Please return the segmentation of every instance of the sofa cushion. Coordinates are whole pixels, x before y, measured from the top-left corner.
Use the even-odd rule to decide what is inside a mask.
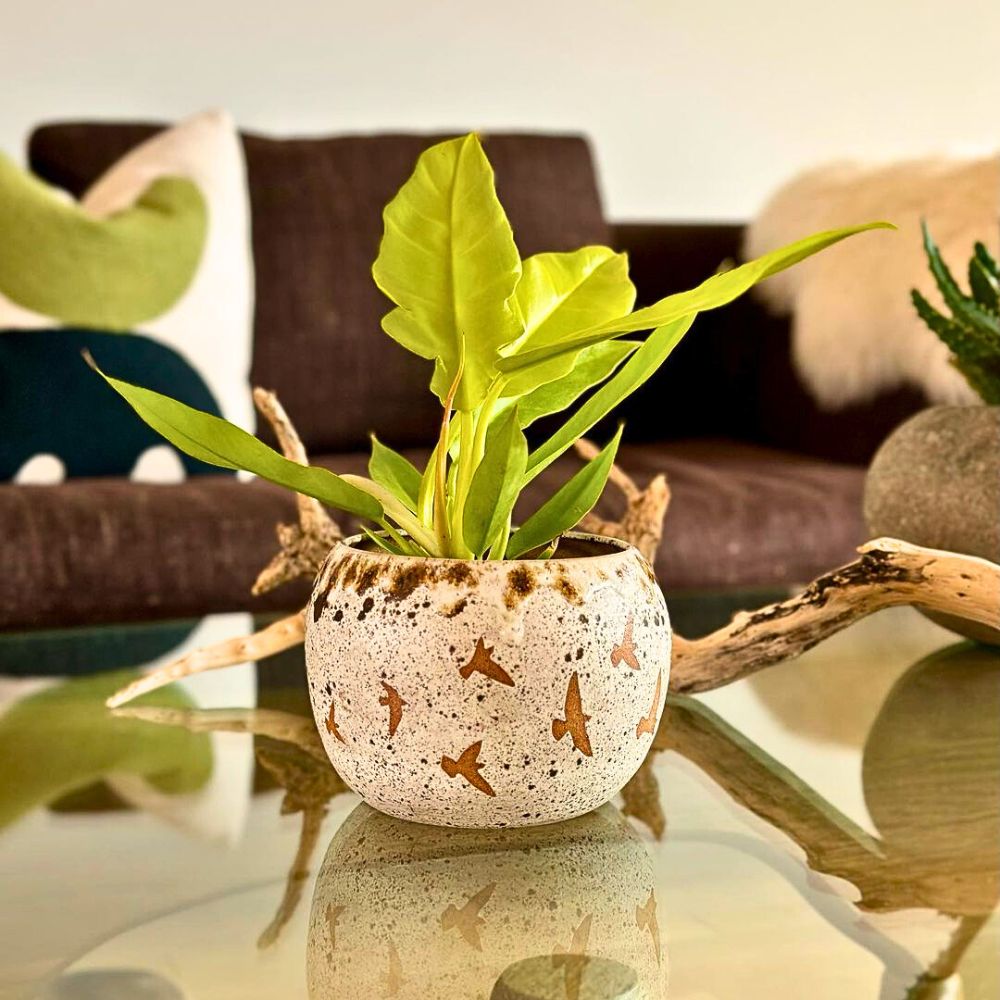
[[[291,609],[305,602],[308,587],[304,581],[257,599],[249,595],[254,577],[276,551],[274,524],[295,519],[293,497],[270,484],[206,476],[177,485],[141,485],[112,480],[78,480],[55,487],[0,486],[0,537],[6,538],[5,571],[0,577],[0,628],[8,629],[189,616],[226,611]],[[669,599],[672,591],[800,583],[849,559],[865,535],[860,513],[863,471],[726,441],[638,445],[623,447],[620,461],[641,483],[659,471],[668,473],[673,495],[655,568]],[[579,464],[568,455],[543,472],[526,498],[526,511],[550,494]],[[325,456],[317,461],[341,472],[363,473],[366,460],[361,453]],[[619,498],[610,488],[599,511],[615,517]]]
[[[248,134],[244,138],[252,214],[257,296],[252,382],[277,391],[312,453],[360,447],[373,428],[398,445],[432,443],[441,414],[429,389],[431,366],[403,350],[380,331],[380,319],[391,306],[373,284],[370,272],[382,232],[382,210],[412,170],[419,153],[441,136],[387,135],[277,140]],[[512,135],[489,136],[485,146],[497,174],[497,186],[523,257],[544,250],[571,250],[589,243],[607,244],[610,234],[603,218],[588,144],[579,137]],[[30,138],[30,165],[41,176],[78,194],[110,163],[156,130],[150,125],[78,123],[43,126]]]

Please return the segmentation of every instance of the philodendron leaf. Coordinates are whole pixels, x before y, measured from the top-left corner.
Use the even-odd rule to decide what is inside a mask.
[[[623,430],[621,425],[614,437],[604,449],[584,466],[514,532],[507,545],[507,558],[513,558],[544,545],[575,526],[593,508],[602,493],[614,461]]]
[[[669,324],[683,317],[696,315],[700,311],[717,308],[731,302],[760,281],[793,265],[823,249],[852,235],[872,229],[896,229],[891,223],[874,222],[867,224],[818,233],[774,251],[738,267],[713,276],[694,289],[669,296],[651,306],[635,311],[625,318],[607,321],[562,342],[514,354],[501,359],[498,366],[504,372],[513,373],[548,362],[557,357],[626,333],[644,330]]]
[[[519,401],[517,407],[521,426],[526,427],[541,417],[568,409],[584,392],[606,380],[626,358],[636,351],[640,344],[632,341],[612,340],[586,348],[578,355],[571,371],[559,379],[540,386]]]
[[[514,340],[522,331],[511,299],[521,273],[521,263],[510,226],[495,191],[493,172],[476,134],[436,144],[421,155],[413,174],[384,210],[385,231],[372,273],[379,288],[398,306],[383,319],[383,329],[407,349],[436,363],[431,387],[443,402],[459,369],[463,336],[465,341],[464,368],[454,403],[456,409],[470,411],[481,402],[496,371],[495,362],[500,348]]]
[[[525,469],[528,452],[527,441],[520,427],[516,405],[502,415],[490,428],[486,441],[485,453],[473,476],[463,514],[463,532],[465,543],[477,558],[483,554],[506,526],[519,492]]]
[[[417,509],[421,478],[421,474],[411,462],[402,455],[380,441],[373,433],[371,437],[372,451],[368,466],[371,479],[388,489],[414,513]]]
[[[242,469],[274,483],[319,500],[342,511],[375,521],[382,519],[382,507],[373,497],[340,479],[337,475],[321,467],[304,466],[287,459],[245,431],[223,419],[188,406],[167,396],[105,375],[89,357],[88,362],[133,408],[146,423],[182,451],[209,464],[228,469]]]
[[[568,449],[572,444],[647,380],[660,366],[683,337],[694,321],[694,315],[690,315],[654,331],[632,355],[615,375],[599,388],[570,417],[555,434],[529,456],[524,485]]]
[[[524,333],[504,353],[515,353],[533,350],[562,342],[597,324],[626,316],[634,305],[635,289],[628,276],[627,256],[602,246],[589,246],[570,253],[541,253],[523,261],[523,272],[515,292],[515,300],[524,324]],[[574,354],[554,358],[550,363],[513,374],[505,387],[505,395],[516,397],[525,395],[539,386],[564,376],[573,365]]]

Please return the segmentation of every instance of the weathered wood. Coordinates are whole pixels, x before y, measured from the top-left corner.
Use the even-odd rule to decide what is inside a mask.
[[[869,542],[859,549],[862,557],[813,581],[799,595],[757,610],[738,613],[728,625],[696,641],[675,636],[670,689],[676,692],[691,693],[713,689],[800,654],[851,623],[886,607],[908,604],[1000,628],[1000,566],[980,558],[920,547],[896,539],[882,538]]]
[[[279,524],[276,528],[280,551],[259,574],[252,588],[252,594],[258,596],[300,577],[312,578],[316,575],[334,542],[343,537],[341,530],[318,500],[296,493],[299,524]],[[253,398],[259,412],[268,420],[276,435],[285,457],[302,465],[308,465],[307,453],[296,430],[277,397],[273,392],[257,387],[253,389]]]
[[[626,510],[619,521],[602,519],[592,512],[585,515],[578,526],[582,530],[625,540],[636,547],[652,565],[662,537],[664,519],[671,499],[670,490],[665,476],[661,474],[654,477],[645,489],[640,489],[631,477],[615,463],[608,478],[625,496]],[[581,439],[574,445],[579,456],[588,461],[597,455],[600,449],[588,439]]]
[[[295,646],[303,642],[305,631],[305,609],[295,614],[272,624],[255,634],[231,639],[193,651],[139,678],[107,699],[106,704],[109,708],[116,708],[142,695],[174,682],[193,675],[250,661],[257,661]]]

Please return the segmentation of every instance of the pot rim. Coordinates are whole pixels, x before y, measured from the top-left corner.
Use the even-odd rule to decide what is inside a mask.
[[[357,543],[369,540],[364,533],[359,533],[337,540],[331,549],[331,553],[344,547],[354,553],[375,557],[388,563],[409,564],[415,563],[449,565],[462,564],[484,568],[490,566],[497,567],[527,565],[555,566],[560,567],[584,563],[590,564],[600,559],[617,559],[632,553],[644,558],[633,545],[621,539],[590,532],[569,531],[562,533],[561,538],[594,543],[604,546],[607,550],[588,555],[561,557],[557,555],[546,560],[528,559],[479,560],[447,557],[402,555],[388,552],[382,549],[363,549]]]

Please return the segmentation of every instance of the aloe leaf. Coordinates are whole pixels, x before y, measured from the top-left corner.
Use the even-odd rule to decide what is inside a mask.
[[[741,295],[757,283],[852,235],[874,229],[896,229],[888,222],[874,222],[867,224],[818,233],[769,253],[733,269],[714,275],[694,289],[669,296],[651,306],[635,311],[623,319],[611,320],[558,343],[504,357],[497,363],[500,370],[507,373],[517,372],[619,335],[667,325],[680,318],[725,305]]]
[[[997,279],[991,274],[979,258],[975,256],[970,259],[968,270],[970,289],[976,302],[987,311],[995,315],[1000,307],[1000,298]]]
[[[528,450],[527,442],[519,423],[517,406],[509,410],[492,425],[487,435],[484,455],[473,475],[463,514],[463,535],[466,544],[477,558],[483,555],[505,527],[518,496],[526,465]]]
[[[996,261],[982,242],[976,242],[974,249],[975,256],[985,269],[992,277],[995,281],[1000,280],[1000,270]]]
[[[655,330],[632,355],[613,377],[593,393],[545,443],[529,455],[525,479],[525,484],[566,451],[572,444],[647,380],[660,366],[686,333],[694,321],[694,315],[689,315],[668,325]]]
[[[90,364],[133,408],[146,423],[182,451],[209,464],[228,469],[242,469],[276,484],[316,499],[344,512],[375,521],[381,520],[382,506],[373,498],[324,468],[300,465],[287,459],[242,429],[220,418],[193,408],[162,394],[108,376],[88,357]]]
[[[498,350],[522,333],[512,298],[522,269],[509,222],[496,195],[493,172],[476,134],[434,145],[420,156],[414,172],[384,210],[385,231],[372,273],[379,288],[398,306],[383,319],[383,330],[416,355],[436,361],[431,387],[443,403],[462,363],[462,339],[466,345],[462,376],[454,402],[455,408],[468,412],[481,402],[494,375]]]
[[[586,391],[606,380],[641,344],[633,341],[612,340],[586,348],[577,357],[572,369],[564,376],[554,381],[541,385],[518,402],[518,412],[521,426],[525,428],[541,417],[566,410]]]
[[[371,434],[372,451],[368,466],[370,477],[376,482],[388,489],[412,511],[416,511],[421,481],[421,474],[411,462],[398,452],[378,440],[375,434]]]
[[[612,440],[592,459],[588,462],[514,532],[507,545],[507,558],[513,559],[526,552],[545,545],[572,528],[594,507],[601,495],[614,462],[623,430],[621,425]]]
[[[944,261],[925,221],[922,224],[924,246],[932,274],[944,300],[957,321],[986,329],[1000,331],[1000,319],[981,308],[970,298],[962,292]]]

